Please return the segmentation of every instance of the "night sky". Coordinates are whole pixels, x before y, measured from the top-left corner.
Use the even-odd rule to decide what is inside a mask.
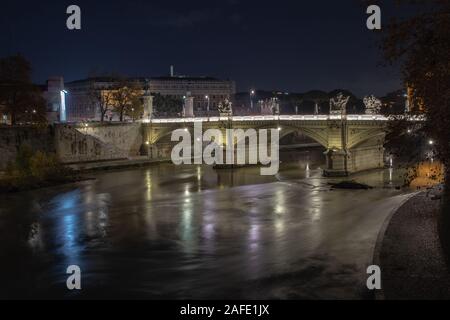
[[[32,61],[34,82],[43,83],[50,75],[61,75],[68,81],[84,78],[91,72],[101,73],[110,72],[143,77],[167,75],[171,64],[175,65],[175,73],[195,76],[206,75],[235,80],[239,92],[250,88],[296,92],[318,89],[329,91],[337,88],[348,89],[360,96],[371,93],[379,95],[401,88],[398,71],[381,65],[382,61],[378,47],[379,34],[366,28],[366,7],[356,0],[325,1],[321,0],[309,1],[239,1],[235,0],[183,1],[140,1],[136,0],[118,1],[59,1],[2,1],[0,9],[0,57],[19,52]],[[66,27],[66,7],[71,4],[80,5],[82,13],[82,31],[69,31]],[[382,6],[383,23],[387,23],[386,16],[392,13],[393,7]]]

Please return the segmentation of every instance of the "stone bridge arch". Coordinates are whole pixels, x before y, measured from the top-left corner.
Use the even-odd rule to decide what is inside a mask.
[[[326,149],[325,156],[327,160],[327,167],[324,171],[324,175],[346,175],[350,173],[373,168],[379,168],[384,166],[384,150],[383,146],[387,122],[374,119],[361,119],[343,120],[331,118],[321,119],[317,118],[307,119],[290,117],[285,119],[281,119],[259,120],[253,119],[240,120],[233,120],[232,129],[253,130],[281,128],[280,139],[294,132],[300,132],[318,143]],[[169,140],[173,130],[187,128],[193,135],[194,121],[179,120],[172,122],[170,118],[169,121],[144,123],[144,139],[150,153],[156,153],[156,158],[170,158],[170,145],[175,144]],[[202,132],[211,129],[219,129],[222,133],[222,141],[226,141],[225,136],[225,131],[228,125],[227,120],[202,121]],[[239,143],[234,139],[232,143]]]
[[[347,143],[347,148],[350,149],[355,148],[362,144],[366,141],[373,138],[378,137],[384,141],[385,133],[386,135],[385,131],[379,128],[372,128],[370,129],[362,130],[356,133],[352,134],[349,135]],[[350,131],[351,133],[351,128]]]
[[[311,128],[295,126],[286,126],[280,125],[281,130],[279,138],[281,139],[293,133],[298,132],[302,133],[306,136],[310,138],[321,145],[322,146],[326,148],[328,147],[328,143],[327,138],[321,131]]]

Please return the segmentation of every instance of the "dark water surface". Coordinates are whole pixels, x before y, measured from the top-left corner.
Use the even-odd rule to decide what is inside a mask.
[[[334,180],[322,178],[320,170],[323,159],[321,150],[285,153],[278,176],[260,176],[258,167],[214,171],[210,166],[175,166],[171,164],[161,164],[139,169],[103,172],[92,174],[96,179],[69,185],[0,196],[0,273],[1,277],[0,298],[178,298],[182,299],[247,298],[253,299],[284,298],[366,298],[370,296],[365,287],[366,267],[370,265],[377,236],[383,222],[393,208],[400,203],[408,191],[386,187],[397,184],[391,170],[378,170],[355,175],[353,179],[378,187],[371,190],[331,190],[327,183]],[[74,264],[80,266],[82,273],[82,291],[74,292],[66,289],[66,267]]]

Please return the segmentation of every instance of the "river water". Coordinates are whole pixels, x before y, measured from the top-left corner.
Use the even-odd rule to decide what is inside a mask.
[[[372,297],[365,286],[367,276],[366,269],[372,262],[373,251],[380,228],[388,215],[411,191],[392,188],[400,183],[394,171],[377,170],[354,175],[352,179],[375,186],[373,190],[332,190],[327,182],[339,180],[322,178],[323,157],[319,148],[309,150],[283,153],[280,171],[276,176],[260,176],[257,166],[233,170],[215,170],[206,165],[176,166],[166,163],[144,168],[111,171],[90,174],[94,179],[73,184],[1,196],[0,209],[0,273],[3,279],[0,288],[0,298],[79,298],[230,299],[325,299],[341,298],[359,299]],[[66,287],[68,265],[78,265],[81,269],[81,291],[69,291]]]

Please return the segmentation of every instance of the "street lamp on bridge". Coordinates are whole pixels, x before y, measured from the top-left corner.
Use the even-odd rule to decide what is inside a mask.
[[[253,98],[255,94],[255,90],[253,88],[250,92],[250,104],[252,110],[253,108]]]
[[[60,93],[60,111],[60,122],[66,122],[66,94],[69,93],[65,90],[61,90]]]
[[[207,114],[209,114],[210,108],[210,99],[208,95],[206,95],[205,98],[207,101]]]

